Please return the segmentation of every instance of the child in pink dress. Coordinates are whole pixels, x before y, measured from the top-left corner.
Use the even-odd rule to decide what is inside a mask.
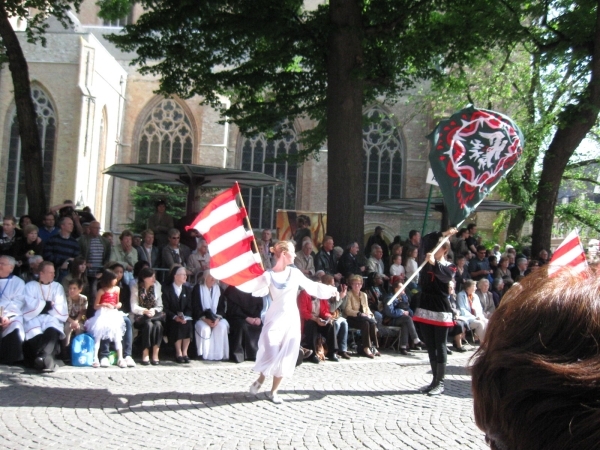
[[[104,270],[101,277],[98,281],[98,290],[94,306],[96,313],[93,317],[86,322],[85,326],[87,331],[94,336],[95,344],[95,357],[92,367],[99,367],[98,354],[100,346],[101,340],[108,339],[114,342],[118,357],[117,365],[122,368],[126,368],[127,364],[123,358],[122,339],[125,329],[125,324],[123,318],[123,313],[119,310],[122,306],[119,300],[120,288],[116,286],[117,282],[117,276],[112,270]]]

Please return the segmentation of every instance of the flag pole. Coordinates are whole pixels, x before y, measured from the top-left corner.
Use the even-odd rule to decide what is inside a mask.
[[[387,301],[387,305],[389,305],[399,296],[402,291],[420,272],[427,262],[427,260],[424,260],[415,272],[401,285],[396,293]],[[432,251],[427,253],[435,254],[444,244],[444,243],[448,241],[451,235],[449,235],[444,237]],[[462,224],[464,220],[458,224],[455,228],[459,228]]]
[[[247,224],[249,229],[252,234],[252,243],[254,251],[260,255],[260,252],[257,245],[253,230],[251,225],[250,220],[248,215],[246,215]],[[243,198],[241,195],[241,190],[237,181],[236,180],[235,184],[238,189],[238,195],[243,209],[247,212]],[[262,262],[262,258],[261,257],[260,262],[261,267],[264,271],[264,266]]]

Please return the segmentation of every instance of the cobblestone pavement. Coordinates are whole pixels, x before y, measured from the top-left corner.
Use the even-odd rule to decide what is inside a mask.
[[[464,367],[468,359],[463,355],[450,355],[445,395],[431,398],[417,392],[418,388],[429,383],[431,379],[425,353],[411,358],[388,353],[375,360],[356,358],[338,363],[324,362],[318,365],[307,363],[298,368],[293,378],[284,380],[281,392],[285,402],[281,405],[270,403],[262,392],[255,396],[249,394],[247,389],[255,377],[251,363],[239,364],[195,361],[186,366],[165,362],[158,367],[115,368],[100,369],[64,367],[55,373],[42,375],[18,368],[0,366],[0,436],[2,448],[34,448],[89,449],[122,448],[217,449],[345,449],[349,448],[392,449],[486,449],[482,434],[474,425],[469,377]]]

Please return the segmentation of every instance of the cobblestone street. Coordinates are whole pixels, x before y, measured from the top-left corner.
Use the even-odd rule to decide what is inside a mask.
[[[284,379],[281,391],[285,404],[277,405],[265,399],[264,391],[255,397],[246,391],[254,378],[250,362],[239,364],[195,361],[185,366],[165,361],[159,367],[115,368],[102,369],[63,367],[55,373],[41,375],[19,368],[0,366],[0,431],[3,448],[59,448],[64,449],[147,448],[298,449],[344,449],[348,448],[419,449],[486,449],[482,434],[474,425],[470,392],[470,380],[464,367],[468,359],[462,355],[450,355],[445,396],[429,398],[416,390],[431,381],[425,353],[411,358],[388,353],[373,361],[361,357],[339,363],[303,364],[292,379]]]

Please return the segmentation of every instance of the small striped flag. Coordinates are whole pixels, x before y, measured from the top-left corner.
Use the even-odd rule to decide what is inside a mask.
[[[229,285],[235,286],[243,292],[251,293],[257,291],[266,286],[266,282],[262,276],[264,272],[259,254],[252,251],[253,232],[244,228],[244,220],[247,216],[246,208],[240,208],[237,203],[237,197],[240,193],[238,182],[232,188],[216,196],[199,214],[193,223],[188,228],[194,228],[203,236],[207,243],[210,256],[210,272],[213,277]]]
[[[573,230],[564,240],[555,251],[549,264],[548,275],[552,276],[560,270],[567,267],[571,272],[575,274],[583,272],[587,270],[587,263],[585,253],[578,234],[577,230]]]

